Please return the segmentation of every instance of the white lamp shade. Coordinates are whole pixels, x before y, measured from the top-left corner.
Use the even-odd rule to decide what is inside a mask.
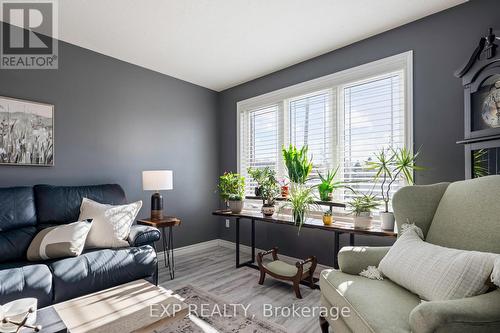
[[[170,170],[155,170],[151,171],[142,171],[143,190],[159,191],[160,190],[169,190],[173,189],[173,172]]]

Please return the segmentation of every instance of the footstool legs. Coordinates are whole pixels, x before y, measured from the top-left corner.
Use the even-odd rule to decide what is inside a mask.
[[[260,274],[259,284],[263,285],[266,275],[266,273],[279,280],[291,281],[293,284],[293,289],[297,298],[302,299],[302,296],[300,290],[300,282],[303,280],[307,281],[312,289],[314,289],[314,280],[313,276],[317,263],[316,257],[310,257],[304,261],[300,261],[295,264],[296,270],[295,276],[288,273],[293,270],[293,266],[278,260],[278,250],[275,246],[273,249],[263,252],[258,253],[257,258]],[[273,262],[268,265],[264,266],[263,261],[263,257],[272,253]],[[278,264],[281,265],[271,268],[271,265]],[[303,266],[309,264],[305,270]],[[280,272],[285,271],[285,274]]]

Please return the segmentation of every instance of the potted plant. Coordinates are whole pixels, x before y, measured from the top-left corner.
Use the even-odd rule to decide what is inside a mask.
[[[384,203],[384,211],[380,212],[381,224],[381,228],[385,230],[393,230],[395,220],[393,212],[389,212],[389,203],[391,199],[391,186],[398,180],[405,180],[408,184],[413,185],[413,172],[424,169],[414,164],[419,154],[418,150],[415,155],[405,148],[399,148],[395,149],[391,148],[388,149],[382,149],[379,153],[375,154],[375,160],[367,162],[368,169],[377,171],[376,172],[374,177],[375,181],[382,180],[380,186],[381,198]]]
[[[287,150],[284,146],[282,149],[283,159],[288,172],[288,177],[292,185],[292,189],[295,184],[304,184],[308,179],[310,173],[312,169],[313,165],[312,161],[308,157],[308,146],[306,145],[299,149],[294,146],[290,144],[289,148]]]
[[[272,216],[275,211],[275,201],[276,197],[280,194],[280,189],[277,182],[276,177],[276,171],[268,167],[260,169],[255,169],[249,168],[248,172],[256,180],[258,184],[263,202],[262,209],[262,213],[267,216]]]
[[[231,212],[237,214],[241,212],[243,208],[244,191],[245,183],[245,178],[236,173],[225,172],[222,176],[219,177],[219,183],[218,187],[220,196],[229,206]]]
[[[318,186],[318,190],[320,197],[320,201],[331,201],[333,198],[333,192],[337,189],[342,188],[346,188],[352,191],[354,190],[341,181],[335,181],[335,178],[338,172],[339,166],[335,170],[331,171],[329,170],[325,176],[318,172],[318,175],[321,182]]]
[[[254,190],[255,196],[260,197],[262,196],[260,185],[264,181],[265,175],[264,171],[266,168],[269,169],[268,167],[264,168],[265,169],[259,168],[255,168],[249,167],[248,169],[247,167],[247,172],[249,175],[251,177],[256,181],[257,185]]]
[[[372,210],[378,207],[379,203],[377,200],[375,195],[369,194],[364,194],[355,198],[347,204],[351,207],[351,213],[354,214],[354,228],[361,229],[369,229],[371,226],[372,218],[371,214]]]
[[[322,217],[324,225],[331,225],[333,221],[332,212],[329,210],[328,210],[323,213],[323,217]]]
[[[289,189],[288,184],[285,178],[284,178],[280,180],[279,183],[281,191],[281,197],[283,198],[287,198],[289,194]]]
[[[314,197],[313,192],[313,188],[302,184],[297,184],[291,188],[288,200],[283,207],[287,207],[291,208],[294,224],[298,226],[299,230],[306,220],[307,215],[312,209],[315,205]]]

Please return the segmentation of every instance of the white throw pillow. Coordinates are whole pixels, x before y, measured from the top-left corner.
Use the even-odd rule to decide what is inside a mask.
[[[494,262],[500,255],[491,253],[453,249],[427,243],[421,239],[414,228],[408,228],[397,240],[379,264],[379,268],[386,277],[401,286],[418,295],[424,300],[432,301],[458,299],[478,295],[486,292],[488,288],[486,284],[493,270]]]
[[[87,237],[92,225],[92,219],[82,221],[45,228],[38,232],[32,241],[27,251],[27,259],[30,261],[35,261],[59,258],[68,257],[74,257],[78,256],[82,253]]]
[[[127,205],[114,205],[102,204],[84,197],[80,209],[80,220],[88,219],[92,219],[93,223],[90,231],[86,239],[85,248],[112,248],[125,247],[129,245],[126,240],[129,235],[131,226],[135,219],[142,205],[142,201],[138,201]]]
[[[500,257],[499,257],[495,259],[494,268],[491,277],[491,281],[498,287],[500,287]]]

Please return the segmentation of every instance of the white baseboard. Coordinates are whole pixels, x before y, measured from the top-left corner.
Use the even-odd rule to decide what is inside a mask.
[[[225,240],[219,239],[219,246],[235,250],[236,244],[233,242]],[[300,260],[303,260],[307,258],[303,258],[301,259],[292,257],[281,254],[279,254],[279,257],[285,261],[292,263],[294,263]],[[244,245],[240,244],[240,251],[243,253],[247,254],[251,254],[251,247],[249,246]],[[334,268],[326,265],[319,264],[318,263],[316,272],[326,269],[331,269]],[[261,252],[268,250],[268,249],[265,250],[256,248],[256,253]]]
[[[219,243],[219,239],[215,239],[213,240],[207,241],[194,244],[178,248],[174,248],[174,253],[177,255],[182,255],[204,250],[211,248],[220,246]],[[163,251],[159,251],[158,255],[163,257]]]
[[[215,239],[208,241],[202,242],[174,249],[175,255],[182,255],[209,249],[215,247],[222,247],[230,249],[234,251],[237,245],[233,242],[221,239]],[[304,259],[300,259],[284,255],[279,253],[280,258],[284,259],[285,261],[293,263]],[[247,254],[251,254],[251,248],[252,247],[240,244],[240,252]],[[332,267],[326,265],[318,264],[316,272],[326,269],[331,269]],[[256,248],[256,253],[266,250]],[[163,252],[159,252],[158,255],[159,257],[163,257]]]

